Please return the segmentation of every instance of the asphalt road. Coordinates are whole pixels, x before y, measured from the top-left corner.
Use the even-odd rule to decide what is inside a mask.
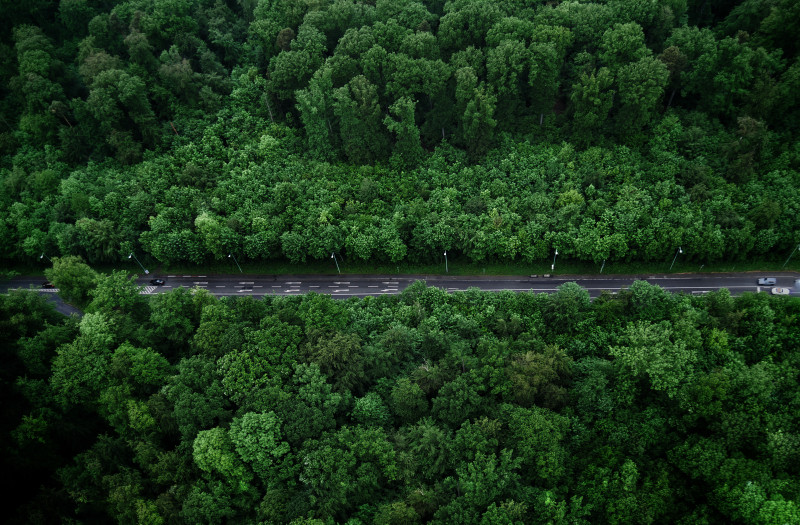
[[[615,292],[628,287],[636,280],[645,280],[668,291],[700,294],[725,287],[735,295],[747,292],[770,291],[772,287],[757,286],[758,277],[776,277],[776,286],[791,289],[791,295],[800,296],[800,284],[795,285],[795,280],[800,278],[800,272],[740,273],[613,275],[501,276],[391,275],[165,275],[151,275],[136,281],[145,287],[142,294],[162,293],[180,287],[205,289],[217,296],[244,295],[294,295],[312,292],[327,294],[339,298],[373,296],[385,294],[397,294],[416,281],[423,281],[429,286],[434,286],[452,292],[476,288],[487,291],[529,291],[539,293],[553,293],[563,283],[576,282],[587,290],[592,297],[597,297],[604,290]],[[41,287],[43,278],[16,277],[0,289]],[[151,286],[149,280],[153,278],[160,278],[166,281],[164,286]],[[56,291],[40,289],[44,293]]]
[[[66,316],[75,315],[81,318],[84,314],[81,310],[63,301],[59,295],[55,293],[51,294],[48,294],[48,300],[54,304],[56,311]]]
[[[47,296],[47,300],[54,304],[56,311],[66,316],[74,314],[82,318],[83,312],[77,308],[65,302],[57,293],[57,289],[45,289],[39,288],[44,281],[42,277],[17,277],[5,283],[0,283],[0,293],[6,293],[11,289],[21,288],[26,289],[31,288]]]

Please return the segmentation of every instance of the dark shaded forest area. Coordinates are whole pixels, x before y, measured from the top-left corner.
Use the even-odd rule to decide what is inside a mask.
[[[800,3],[793,0],[607,0],[566,2],[521,0],[0,0],[0,261],[5,266],[49,257],[61,296],[86,313],[67,319],[35,292],[0,294],[0,442],[6,515],[11,523],[217,524],[221,523],[362,524],[800,524],[800,303],[796,298],[720,291],[701,296],[672,295],[643,281],[593,301],[574,282],[549,295],[441,291],[418,283],[396,296],[335,301],[328,296],[217,299],[205,291],[182,289],[145,297],[126,272],[98,273],[89,266],[117,262],[135,251],[148,263],[206,265],[234,253],[241,261],[314,261],[338,253],[352,261],[425,263],[447,251],[466,260],[531,263],[559,254],[580,261],[664,261],[681,245],[686,260],[705,262],[782,257],[797,245],[800,216]]]
[[[14,523],[179,523],[408,524],[428,522],[473,524],[721,523],[786,524],[800,522],[800,352],[800,300],[751,292],[733,299],[726,289],[703,296],[672,295],[641,280],[617,296],[604,295],[590,303],[588,293],[571,282],[554,294],[459,292],[451,294],[417,283],[399,295],[337,301],[328,296],[215,298],[205,291],[179,289],[147,300],[123,272],[96,276],[88,291],[83,319],[60,317],[41,296],[24,290],[0,296],[0,333],[2,348],[4,495],[22,493]]]
[[[0,179],[0,259],[25,262],[40,256],[80,255],[90,263],[113,263],[135,251],[152,262],[205,264],[234,253],[242,260],[321,260],[334,251],[357,261],[420,263],[435,259],[443,249],[472,261],[542,261],[556,248],[563,256],[585,261],[663,261],[681,245],[690,261],[768,259],[793,247],[800,215],[798,123],[800,6],[793,0],[612,0],[595,2],[351,0],[257,0],[3,1],[0,28]]]

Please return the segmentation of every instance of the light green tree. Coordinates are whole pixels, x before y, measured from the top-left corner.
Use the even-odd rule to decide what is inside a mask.
[[[629,323],[625,331],[624,345],[611,347],[608,351],[636,376],[647,376],[653,389],[666,392],[669,397],[675,397],[680,386],[692,373],[698,358],[696,352],[687,347],[686,343],[674,337],[673,331],[668,322],[656,324],[644,321]]]
[[[80,307],[86,306],[90,297],[90,291],[94,289],[98,281],[98,274],[84,262],[80,256],[64,256],[53,258],[53,267],[45,270],[45,276],[59,289],[59,293],[66,301],[71,302]]]

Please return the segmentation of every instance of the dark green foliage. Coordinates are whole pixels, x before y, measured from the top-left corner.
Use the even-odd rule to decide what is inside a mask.
[[[120,263],[133,251],[148,265],[223,261],[232,253],[244,260],[321,260],[425,263],[443,258],[548,264],[554,254],[582,261],[663,262],[665,269],[680,246],[684,263],[781,257],[796,245],[800,204],[798,3],[791,0],[697,0],[541,2],[469,0],[308,0],[0,1],[0,261],[23,262],[48,254],[54,266],[45,273],[66,300],[86,309],[85,318],[64,322],[32,294],[15,292],[1,299],[4,474],[16,522],[279,523],[345,522],[362,523],[795,523],[798,518],[798,309],[792,299],[714,293],[702,298],[676,297],[643,282],[590,303],[587,292],[568,283],[552,296],[455,294],[413,285],[399,297],[341,303],[321,295],[266,301],[226,300],[178,289],[145,302],[126,273],[98,274],[88,265]]]
[[[23,196],[23,202],[10,202],[3,232],[8,256],[37,257],[43,252],[81,255],[88,263],[122,260],[141,242],[144,257],[169,262],[199,262],[225,259],[232,252],[245,259],[329,260],[331,256],[383,262],[440,260],[442,250],[473,260],[549,261],[556,247],[564,257],[595,262],[619,260],[663,261],[666,267],[680,244],[686,254],[681,260],[707,261],[776,255],[796,241],[792,237],[798,198],[790,153],[775,158],[775,139],[764,122],[742,117],[733,135],[718,130],[710,138],[683,112],[655,119],[659,132],[647,156],[624,147],[578,151],[571,147],[509,143],[482,164],[467,167],[456,149],[440,147],[416,171],[400,172],[384,168],[361,169],[357,177],[337,166],[313,163],[313,176],[286,148],[292,135],[283,127],[259,124],[252,143],[243,151],[225,149],[216,135],[234,133],[222,121],[203,134],[204,152],[198,158],[196,145],[180,146],[173,155],[141,163],[134,168],[83,167],[58,183],[58,192],[38,204],[31,199],[53,186],[59,172],[41,168],[28,183],[22,170],[8,172],[5,186]],[[421,154],[420,129],[400,105],[388,125],[407,138],[394,157],[399,167]],[[599,107],[581,82],[600,81],[602,69],[575,84],[575,119],[595,119]],[[651,118],[635,100],[613,123],[610,115],[592,121],[612,132],[616,121]],[[675,149],[718,157],[712,161],[676,155]],[[592,124],[574,137],[596,138],[598,129]],[[748,191],[735,191],[725,180],[746,183]],[[464,112],[472,104],[476,99],[464,99]],[[615,90],[612,76],[606,88]],[[469,147],[480,147],[478,137]]]
[[[47,8],[14,9],[0,31],[0,260],[79,255],[90,264],[117,262],[133,249],[152,263],[206,263],[236,253],[242,259],[325,260],[334,252],[346,259],[386,263],[439,261],[441,251],[473,261],[546,262],[556,248],[566,257],[584,261],[667,261],[678,245],[695,262],[775,257],[796,244],[799,154],[795,146],[800,118],[800,70],[794,33],[797,8],[790,0],[731,2],[638,1],[535,3],[474,0],[453,2],[241,1],[194,0],[97,2],[65,0]]]
[[[726,290],[701,297],[677,296],[641,281],[619,294],[589,301],[585,291],[569,283],[552,295],[469,292],[450,294],[416,284],[395,301],[367,299],[338,302],[321,295],[281,299],[222,298],[176,290],[141,303],[122,274],[99,275],[88,315],[63,322],[30,291],[0,297],[7,357],[2,389],[19,403],[4,408],[5,466],[25,481],[8,492],[19,495],[18,521],[32,513],[50,521],[75,517],[83,521],[180,520],[189,522],[326,520],[386,523],[459,522],[547,523],[559,519],[580,523],[695,522],[701,516],[710,523],[796,521],[800,399],[797,380],[798,300],[753,293],[733,298]],[[127,328],[125,319],[138,319],[139,329]]]

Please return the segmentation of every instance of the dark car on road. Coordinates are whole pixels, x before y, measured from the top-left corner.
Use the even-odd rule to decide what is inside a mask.
[[[55,285],[50,282],[44,282],[43,284],[42,282],[41,288],[46,289],[51,289],[55,288]]]
[[[157,279],[152,279],[149,281],[151,285],[158,286],[162,286],[165,284],[165,280],[156,278]]]

